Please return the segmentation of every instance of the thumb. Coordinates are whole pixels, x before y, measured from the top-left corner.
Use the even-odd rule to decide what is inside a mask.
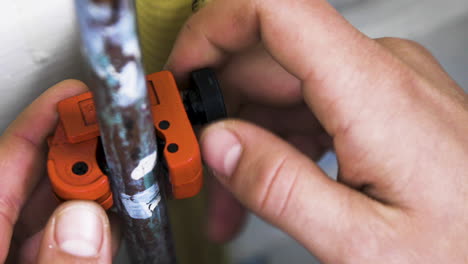
[[[109,221],[105,212],[100,206],[92,202],[84,201],[71,201],[63,204],[57,208],[51,217],[45,229],[38,257],[38,263],[111,263],[112,259],[111,248],[111,237]]]
[[[354,243],[356,250],[361,250],[362,243],[367,244],[378,234],[382,224],[378,219],[387,213],[388,208],[360,193],[328,178],[319,167],[296,149],[267,131],[245,122],[235,120],[215,123],[204,130],[200,140],[204,160],[224,186],[228,189],[247,207],[266,220],[287,232],[323,261],[336,263],[346,255],[363,253],[352,251]]]

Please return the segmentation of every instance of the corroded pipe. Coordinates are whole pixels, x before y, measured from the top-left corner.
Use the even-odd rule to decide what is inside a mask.
[[[175,258],[170,230],[164,193],[164,173],[153,173],[158,160],[156,139],[147,96],[145,76],[142,66],[136,24],[134,2],[130,0],[75,0],[81,32],[83,53],[90,70],[90,88],[93,93],[98,116],[101,138],[106,160],[116,207],[124,223],[126,240],[135,263],[146,263],[175,264]]]

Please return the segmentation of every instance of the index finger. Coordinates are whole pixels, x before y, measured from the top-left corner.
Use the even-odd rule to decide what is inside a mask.
[[[347,126],[363,105],[369,102],[382,102],[389,89],[403,84],[402,77],[407,69],[379,45],[362,34],[348,23],[339,13],[324,0],[307,1],[303,0],[280,1],[250,0],[239,0],[235,1],[219,0],[212,3],[194,15],[181,31],[167,65],[177,78],[184,79],[191,70],[202,67],[221,65],[230,54],[240,51],[261,41],[273,58],[289,72],[302,81],[302,91],[305,99],[326,129],[332,135]]]
[[[45,145],[46,139],[53,131],[56,124],[57,116],[56,105],[59,101],[82,92],[86,91],[86,86],[81,82],[72,80],[68,80],[55,85],[44,93],[37,99],[9,126],[0,139],[0,169],[1,173],[0,180],[0,185],[2,188],[0,192],[0,263],[3,263],[8,253],[12,230],[21,209],[25,201],[36,184],[45,167]]]

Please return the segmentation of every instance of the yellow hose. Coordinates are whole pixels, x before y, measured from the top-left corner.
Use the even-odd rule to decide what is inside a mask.
[[[207,0],[137,0],[136,5],[138,16],[138,22],[145,69],[147,73],[152,73],[161,70],[165,63],[170,52],[174,42],[181,27],[190,15],[207,2]]]

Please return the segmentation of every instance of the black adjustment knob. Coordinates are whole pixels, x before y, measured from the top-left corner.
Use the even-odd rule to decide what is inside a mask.
[[[194,125],[203,125],[226,117],[227,115],[222,94],[219,83],[213,70],[207,68],[198,70],[191,73],[190,88],[182,92],[182,98],[183,98],[187,114],[193,126]]]

